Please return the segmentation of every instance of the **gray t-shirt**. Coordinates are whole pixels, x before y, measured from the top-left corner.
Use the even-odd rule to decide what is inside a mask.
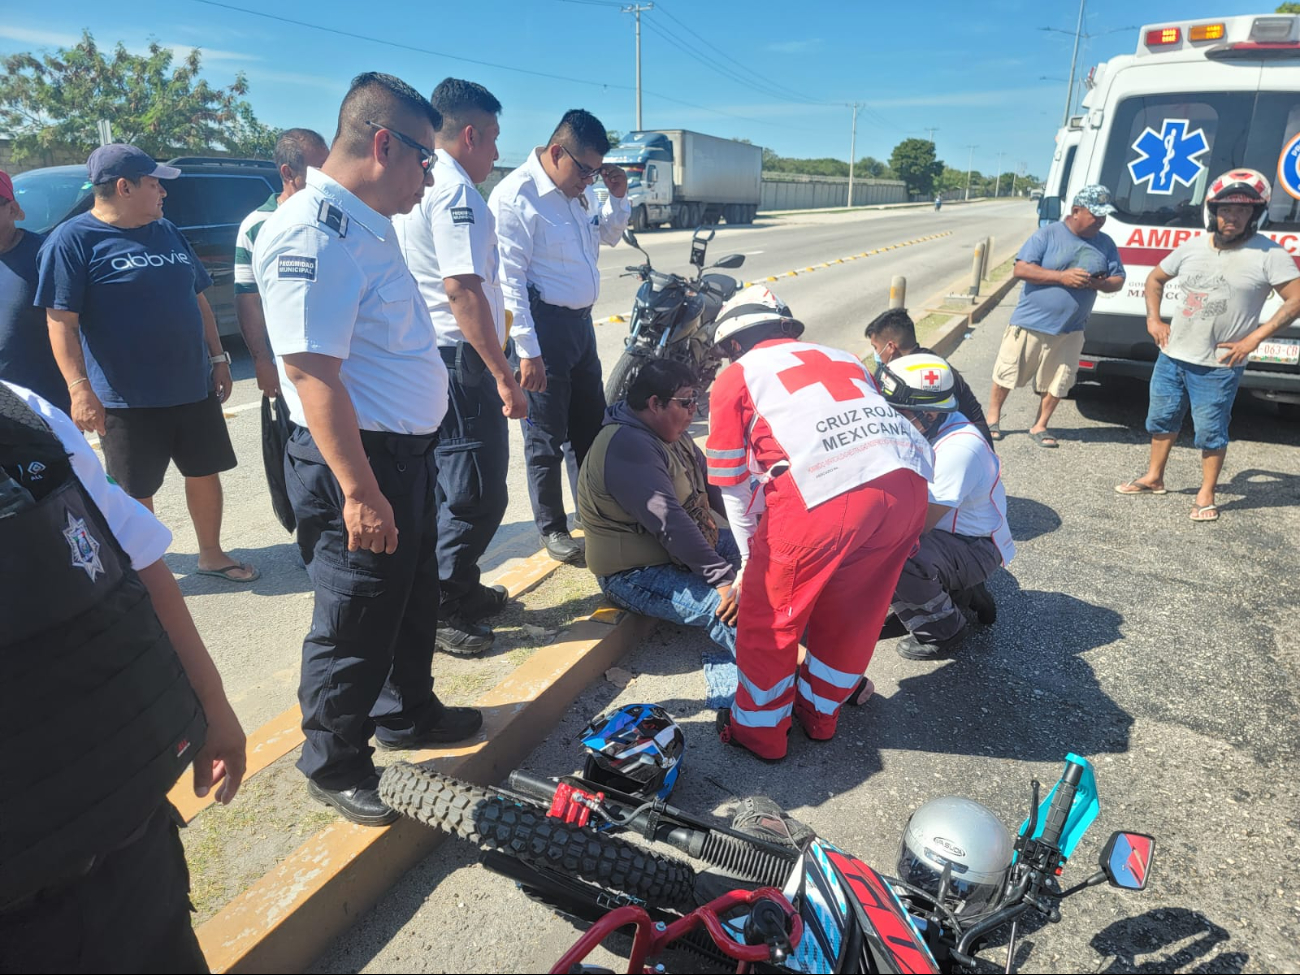
[[[1160,262],[1160,269],[1175,278],[1183,296],[1181,306],[1172,315],[1170,339],[1163,351],[1170,357],[1190,364],[1221,366],[1217,344],[1238,341],[1259,326],[1262,307],[1272,291],[1300,276],[1300,271],[1291,255],[1276,243],[1262,234],[1256,234],[1240,247],[1224,250],[1216,249],[1211,234],[1203,234],[1185,242]]]

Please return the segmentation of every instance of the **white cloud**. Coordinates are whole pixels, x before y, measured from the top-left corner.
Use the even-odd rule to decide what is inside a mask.
[[[866,101],[867,106],[877,108],[916,107],[960,107],[969,106],[986,107],[1020,102],[1026,98],[1051,90],[1043,86],[1035,86],[976,91],[949,91],[925,95],[893,97]]]
[[[81,40],[81,34],[75,34],[19,27],[11,25],[0,25],[0,37],[42,47],[72,47]],[[204,61],[255,62],[265,60],[258,56],[246,53],[198,46]],[[159,42],[163,48],[170,49],[176,59],[184,59],[196,47],[191,45]],[[127,48],[133,54],[142,55],[148,53],[147,45],[132,45]]]
[[[317,88],[328,91],[343,92],[347,91],[347,84],[345,80],[316,75],[270,70],[252,66],[244,72],[251,81],[263,81]],[[266,89],[259,89],[258,94],[264,94]]]
[[[261,57],[241,52],[228,51],[201,46],[197,46],[203,61],[224,61],[251,62],[264,61]],[[162,46],[171,50],[177,59],[182,59],[188,56],[195,46],[163,43]]]
[[[796,40],[777,42],[766,45],[765,49],[776,53],[791,54],[803,54],[808,53],[820,47],[823,42],[819,37],[814,39]]]
[[[52,47],[57,46],[66,47],[74,45],[80,40],[80,35],[49,31],[28,29],[9,25],[0,25],[0,37],[6,38],[24,43]]]

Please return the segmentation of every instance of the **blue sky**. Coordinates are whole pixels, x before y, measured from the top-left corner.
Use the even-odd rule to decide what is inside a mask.
[[[974,168],[992,173],[1001,152],[1003,172],[1025,163],[1031,173],[1045,175],[1064,106],[1072,36],[1039,28],[1073,31],[1079,6],[1072,0],[936,0],[920,5],[830,0],[814,5],[768,0],[665,0],[643,16],[644,126],[681,127],[750,140],[788,156],[849,156],[851,100],[865,103],[858,122],[857,154],[886,158],[897,141],[933,128],[940,158],[964,169],[974,143]],[[582,106],[596,113],[610,129],[634,128],[633,18],[605,0],[391,0],[369,4],[352,0],[319,0],[294,6],[223,0],[225,7],[194,0],[141,0],[119,7],[81,0],[59,0],[57,21],[36,5],[10,6],[0,27],[0,54],[57,47],[89,27],[99,44],[141,48],[151,38],[171,47],[201,47],[209,81],[224,85],[242,70],[251,84],[249,99],[262,120],[278,126],[308,125],[331,137],[339,100],[350,77],[363,70],[392,71],[426,93],[448,74],[487,85],[504,104],[500,148],[503,164],[515,164],[547,135],[565,108]],[[1099,60],[1134,50],[1141,24],[1273,10],[1275,2],[1247,4],[1231,0],[1089,0],[1079,61],[1081,74]],[[393,43],[375,43],[257,16],[256,10]],[[722,70],[702,64],[702,51]]]

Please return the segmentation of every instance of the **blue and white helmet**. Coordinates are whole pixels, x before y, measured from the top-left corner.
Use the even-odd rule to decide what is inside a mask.
[[[590,782],[645,799],[668,799],[677,780],[685,750],[685,738],[681,729],[663,707],[653,704],[635,704],[622,707],[592,720],[578,737],[588,753],[583,775]]]

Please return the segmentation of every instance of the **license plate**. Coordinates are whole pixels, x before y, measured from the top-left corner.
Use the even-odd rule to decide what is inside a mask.
[[[1274,339],[1261,343],[1254,353],[1250,354],[1248,361],[1264,363],[1295,365],[1300,364],[1300,339]]]

